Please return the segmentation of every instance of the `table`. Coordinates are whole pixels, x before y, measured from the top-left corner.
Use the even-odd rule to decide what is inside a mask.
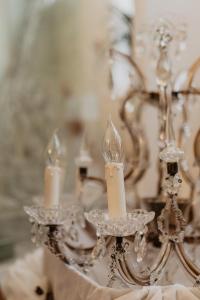
[[[159,299],[168,300],[195,300],[200,299],[200,289],[188,285],[175,284],[164,286],[154,286],[148,287],[132,286],[131,288],[125,285],[120,288],[113,287],[113,288],[106,287],[105,272],[103,277],[101,273],[106,271],[100,263],[87,275],[83,274],[72,267],[65,265],[56,257],[47,251],[45,255],[45,271],[51,284],[54,294],[55,300],[123,300],[161,300]],[[179,272],[175,275],[179,276]]]

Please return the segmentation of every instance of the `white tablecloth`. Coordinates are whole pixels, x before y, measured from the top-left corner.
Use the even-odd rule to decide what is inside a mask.
[[[153,300],[193,300],[200,299],[200,289],[182,285],[181,284],[177,284],[166,286],[160,286],[142,287],[136,286],[124,288],[109,288],[99,283],[98,272],[93,271],[87,276],[83,274],[71,267],[65,265],[57,258],[48,252],[45,256],[45,271],[49,279],[53,289],[55,300],[115,300]],[[100,276],[106,278],[106,274],[105,276]],[[100,268],[100,265],[96,267]]]

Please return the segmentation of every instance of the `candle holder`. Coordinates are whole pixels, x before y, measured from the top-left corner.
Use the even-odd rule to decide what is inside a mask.
[[[109,280],[108,282],[108,286],[112,286],[115,280],[116,276],[116,272],[117,266],[116,261],[126,255],[128,252],[130,240],[129,241],[124,238],[128,237],[135,237],[135,246],[134,248],[137,255],[137,260],[138,262],[142,261],[146,252],[146,242],[147,224],[153,220],[155,216],[155,212],[148,212],[144,210],[140,209],[135,210],[127,213],[126,217],[117,218],[115,219],[109,218],[108,213],[102,210],[93,210],[85,214],[86,219],[95,226],[98,238],[96,246],[93,251],[92,255],[93,259],[97,259],[108,254],[110,258],[110,265],[109,267],[110,271],[108,276]],[[109,237],[107,236],[111,237],[112,241],[109,248],[106,248],[106,244],[105,237]]]
[[[134,210],[126,215],[127,217],[119,219],[109,219],[108,214],[102,210],[93,210],[85,214],[85,227],[79,219],[80,208],[72,206],[65,208],[60,207],[49,209],[38,207],[26,207],[25,210],[30,217],[30,220],[33,224],[33,242],[41,242],[49,248],[51,252],[58,256],[63,262],[74,266],[80,270],[86,273],[91,266],[93,266],[96,260],[106,256],[110,257],[109,272],[109,278],[108,285],[112,286],[117,274],[124,281],[131,285],[152,285],[157,283],[163,274],[171,252],[173,249],[180,261],[189,274],[195,279],[195,286],[199,286],[200,269],[193,263],[184,250],[184,235],[186,223],[182,213],[177,204],[177,197],[181,182],[178,172],[178,161],[183,153],[175,146],[170,146],[163,150],[160,155],[167,171],[163,188],[168,196],[165,206],[157,220],[158,227],[160,235],[161,248],[152,266],[147,266],[143,272],[136,271],[127,259],[128,254],[132,259],[132,251],[135,250],[137,263],[143,262],[147,247],[147,241],[148,233],[147,226],[154,218],[155,213],[142,210]],[[75,231],[78,224],[87,233],[87,221],[94,225],[96,230],[97,242],[92,246],[87,248],[81,247],[71,247],[68,241],[71,227]],[[74,235],[76,240],[78,236]]]
[[[110,219],[108,213],[102,210],[93,210],[85,214],[86,219],[95,226],[97,234],[97,236],[106,236],[123,237],[133,235],[137,232],[143,232],[145,227],[149,223],[154,219],[155,213],[153,212],[148,212],[144,210],[140,209],[137,209],[132,212],[128,212],[126,217],[119,218],[115,219]]]
[[[74,220],[75,221],[76,214],[73,209],[71,210],[68,208],[60,206],[51,208],[46,208],[42,206],[25,206],[24,208],[25,212],[29,215],[31,223],[32,221],[41,225],[62,225],[67,222],[70,223]]]
[[[77,226],[84,228],[85,226],[85,221],[82,208],[78,203],[75,204],[69,204],[69,206],[59,206],[50,208],[46,208],[42,206],[37,205],[29,206],[25,206],[24,209],[27,214],[32,225],[31,233],[32,235],[32,242],[38,245],[46,244],[55,255],[56,251],[59,256],[61,255],[58,245],[66,239],[73,241],[78,241],[78,231]]]

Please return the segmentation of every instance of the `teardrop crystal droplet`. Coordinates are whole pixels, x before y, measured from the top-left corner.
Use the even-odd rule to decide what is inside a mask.
[[[108,121],[107,127],[104,138],[103,145],[103,155],[106,162],[112,162],[121,163],[123,159],[123,151],[121,138],[118,132],[111,119],[111,117]]]

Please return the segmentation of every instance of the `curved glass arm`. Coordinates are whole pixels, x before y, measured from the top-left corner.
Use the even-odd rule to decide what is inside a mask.
[[[176,244],[175,245],[175,250],[179,259],[184,267],[191,276],[195,279],[199,276],[200,276],[200,268],[197,267],[190,259],[185,252],[184,248],[183,243],[178,243]]]
[[[162,247],[158,256],[158,258],[154,264],[150,269],[150,271],[144,274],[139,274],[131,269],[131,271],[126,261],[126,259],[123,255],[123,259],[118,258],[116,262],[117,266],[118,272],[127,283],[134,285],[135,283],[141,285],[148,285],[152,284],[152,281],[156,282],[158,279],[159,274],[160,274],[164,267],[165,266],[170,254],[172,247],[171,243],[170,242],[166,242]]]
[[[143,132],[139,128],[135,128],[128,122],[126,114],[126,105],[132,96],[133,97],[135,93],[131,90],[124,99],[120,110],[120,117],[125,126],[126,129],[131,139],[131,142],[134,148],[137,152],[138,161],[136,167],[134,166],[133,165],[127,174],[125,174],[125,180],[130,179],[128,178],[133,177],[133,182],[135,183],[139,181],[142,177],[147,169],[147,167],[149,160],[149,155],[146,141]]]

